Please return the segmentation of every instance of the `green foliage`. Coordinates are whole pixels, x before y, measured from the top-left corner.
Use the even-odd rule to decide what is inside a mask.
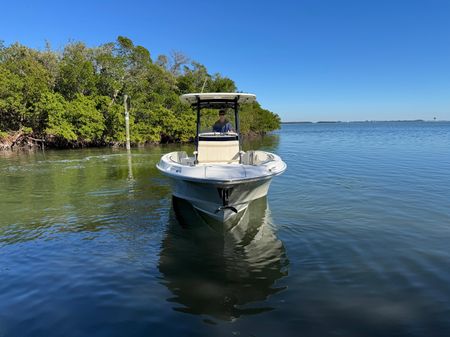
[[[23,126],[30,127],[38,129],[39,119],[35,114],[33,109],[33,105],[40,100],[42,94],[47,92],[51,89],[52,79],[52,75],[42,62],[45,58],[41,57],[40,53],[29,48],[17,44],[13,44],[8,48],[4,48],[0,50],[0,106],[1,116],[0,126],[6,130],[18,130]]]
[[[101,112],[96,107],[96,101],[90,97],[78,94],[75,99],[68,103],[66,109],[66,117],[73,126],[78,137],[78,140],[85,142],[100,142],[105,128],[104,118]]]
[[[109,143],[124,143],[126,139],[125,132],[125,118],[124,113],[123,106],[118,104],[111,104],[111,100],[110,97],[104,96],[98,96],[96,102],[96,106],[97,110],[101,112],[103,116],[105,129],[104,128],[103,138],[104,142]],[[133,119],[131,119],[131,124],[133,124]]]
[[[278,129],[281,121],[278,115],[273,113],[268,110],[261,108],[260,104],[256,102],[255,103],[243,105],[241,108],[240,116],[241,118],[241,128],[243,133],[266,133],[270,131]]]
[[[5,65],[0,63],[0,129],[5,130],[17,130],[20,128],[21,122],[26,113],[25,101],[23,97],[23,92],[24,82],[20,77],[9,70]]]
[[[88,49],[83,43],[72,43],[65,47],[59,66],[59,75],[56,82],[56,91],[62,94],[67,99],[74,99],[78,94],[87,95],[91,95],[96,93],[96,75],[94,69],[94,65],[92,61],[92,50]]]
[[[179,102],[179,94],[194,92],[236,92],[237,88],[233,80],[218,74],[209,74],[205,66],[189,59],[179,52],[172,52],[171,56],[160,55],[154,63],[147,48],[134,44],[129,38],[118,36],[118,41],[91,48],[80,42],[69,43],[61,53],[52,51],[49,45],[42,51],[29,48],[16,43],[9,46],[0,43],[0,137],[5,137],[10,132],[19,131],[46,138],[49,145],[66,146],[97,145],[125,142],[125,123],[123,101],[125,94],[131,97],[130,122],[132,143],[186,142],[194,140],[196,125],[194,111]],[[263,133],[279,128],[280,118],[256,103],[243,106],[241,113],[241,129],[243,133]],[[216,112],[205,112],[204,122],[212,124],[217,118]]]
[[[55,137],[56,139],[70,141],[75,141],[77,137],[74,126],[73,126],[67,113],[67,103],[61,94],[57,93],[48,93],[42,97],[41,101],[36,104],[36,110],[42,117],[42,119],[46,121],[46,127],[45,132],[50,138]]]

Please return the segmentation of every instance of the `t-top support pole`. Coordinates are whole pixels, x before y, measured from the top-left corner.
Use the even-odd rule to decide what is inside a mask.
[[[196,128],[195,147],[195,163],[198,163],[197,156],[198,158],[198,145],[199,141],[200,125],[200,110],[201,112],[200,99],[198,95],[197,98],[197,119]]]
[[[235,100],[234,98],[234,109],[235,115],[236,131],[237,135],[238,133],[239,151],[239,161],[241,164],[242,160],[242,156],[241,152],[242,148],[241,143],[240,124],[239,119],[239,103],[238,105],[239,96],[236,96]]]

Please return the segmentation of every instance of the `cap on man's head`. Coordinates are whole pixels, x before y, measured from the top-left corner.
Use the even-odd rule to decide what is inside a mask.
[[[226,114],[225,109],[220,109],[219,111],[219,115],[225,115]]]

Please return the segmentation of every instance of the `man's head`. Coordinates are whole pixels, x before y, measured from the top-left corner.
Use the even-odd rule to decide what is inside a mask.
[[[222,123],[225,119],[226,112],[225,109],[220,109],[219,112],[219,118]]]

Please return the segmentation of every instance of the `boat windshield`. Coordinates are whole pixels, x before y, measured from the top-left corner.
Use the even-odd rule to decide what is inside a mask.
[[[215,109],[203,109],[201,112],[201,116],[200,133],[213,132],[221,133],[234,132],[236,131],[235,124],[236,126],[234,112],[230,109],[225,110],[225,114],[222,118],[219,114],[219,110]]]

